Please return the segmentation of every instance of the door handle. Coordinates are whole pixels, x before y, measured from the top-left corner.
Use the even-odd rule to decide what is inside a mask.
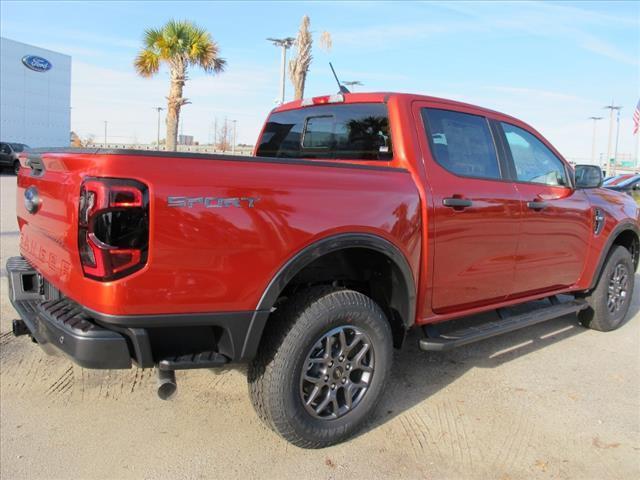
[[[542,210],[547,207],[547,203],[542,201],[529,201],[528,203],[527,201],[527,206],[529,209],[536,210]]]
[[[464,208],[471,207],[473,203],[471,200],[460,198],[445,198],[442,202],[443,206],[450,207],[456,209],[460,209]]]

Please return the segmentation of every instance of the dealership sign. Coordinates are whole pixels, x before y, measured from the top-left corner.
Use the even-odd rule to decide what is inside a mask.
[[[52,68],[52,64],[47,60],[41,57],[32,55],[27,55],[22,58],[22,62],[25,66],[31,70],[38,72],[46,72]]]

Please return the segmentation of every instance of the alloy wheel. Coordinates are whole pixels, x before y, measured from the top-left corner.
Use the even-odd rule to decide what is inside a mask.
[[[347,325],[332,329],[321,337],[310,350],[303,365],[300,382],[300,397],[307,412],[314,418],[325,420],[337,419],[352,411],[361,402],[368,390],[374,373],[374,351],[372,342],[368,335],[357,327]]]
[[[626,264],[620,263],[615,266],[609,282],[607,300],[607,307],[610,313],[614,314],[620,311],[623,306],[624,306],[629,294],[628,290],[629,278],[629,274]]]

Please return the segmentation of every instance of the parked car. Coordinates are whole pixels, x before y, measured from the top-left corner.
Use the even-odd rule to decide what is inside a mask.
[[[360,93],[317,97],[282,105],[270,112],[252,157],[103,149],[32,152],[18,176],[17,203],[21,255],[7,261],[11,301],[21,318],[13,322],[15,335],[28,334],[49,352],[63,352],[84,368],[157,368],[160,397],[167,398],[176,388],[175,370],[248,363],[249,395],[261,420],[288,441],[306,448],[323,447],[349,438],[370,418],[390,376],[393,348],[402,348],[408,329],[421,329],[420,349],[440,352],[572,313],[586,327],[606,332],[621,327],[629,310],[640,249],[639,208],[628,195],[601,188],[602,174],[597,166],[571,166],[539,132],[516,118],[473,105],[425,96],[389,93]],[[500,320],[463,327],[456,319],[495,310]]]
[[[633,175],[626,175],[625,178],[620,181],[616,182],[611,182],[607,185],[604,186],[611,190],[623,192],[631,196],[635,199],[637,203],[640,203],[640,174],[635,174]]]
[[[20,166],[19,155],[20,154],[28,151],[29,147],[26,144],[18,143],[0,142],[0,169],[9,168],[17,175]]]
[[[619,174],[612,177],[610,177],[604,180],[603,185],[604,187],[608,187],[617,185],[636,175],[637,174],[631,173],[628,173],[624,174]]]

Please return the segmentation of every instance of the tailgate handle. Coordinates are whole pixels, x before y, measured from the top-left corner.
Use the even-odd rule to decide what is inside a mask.
[[[457,198],[453,197],[454,198],[447,198],[443,199],[442,204],[447,207],[450,207],[456,209],[461,209],[471,207],[473,203],[470,199]]]
[[[31,168],[31,176],[41,176],[44,172],[44,163],[40,154],[30,153],[29,152],[28,157],[26,162],[27,166]]]

